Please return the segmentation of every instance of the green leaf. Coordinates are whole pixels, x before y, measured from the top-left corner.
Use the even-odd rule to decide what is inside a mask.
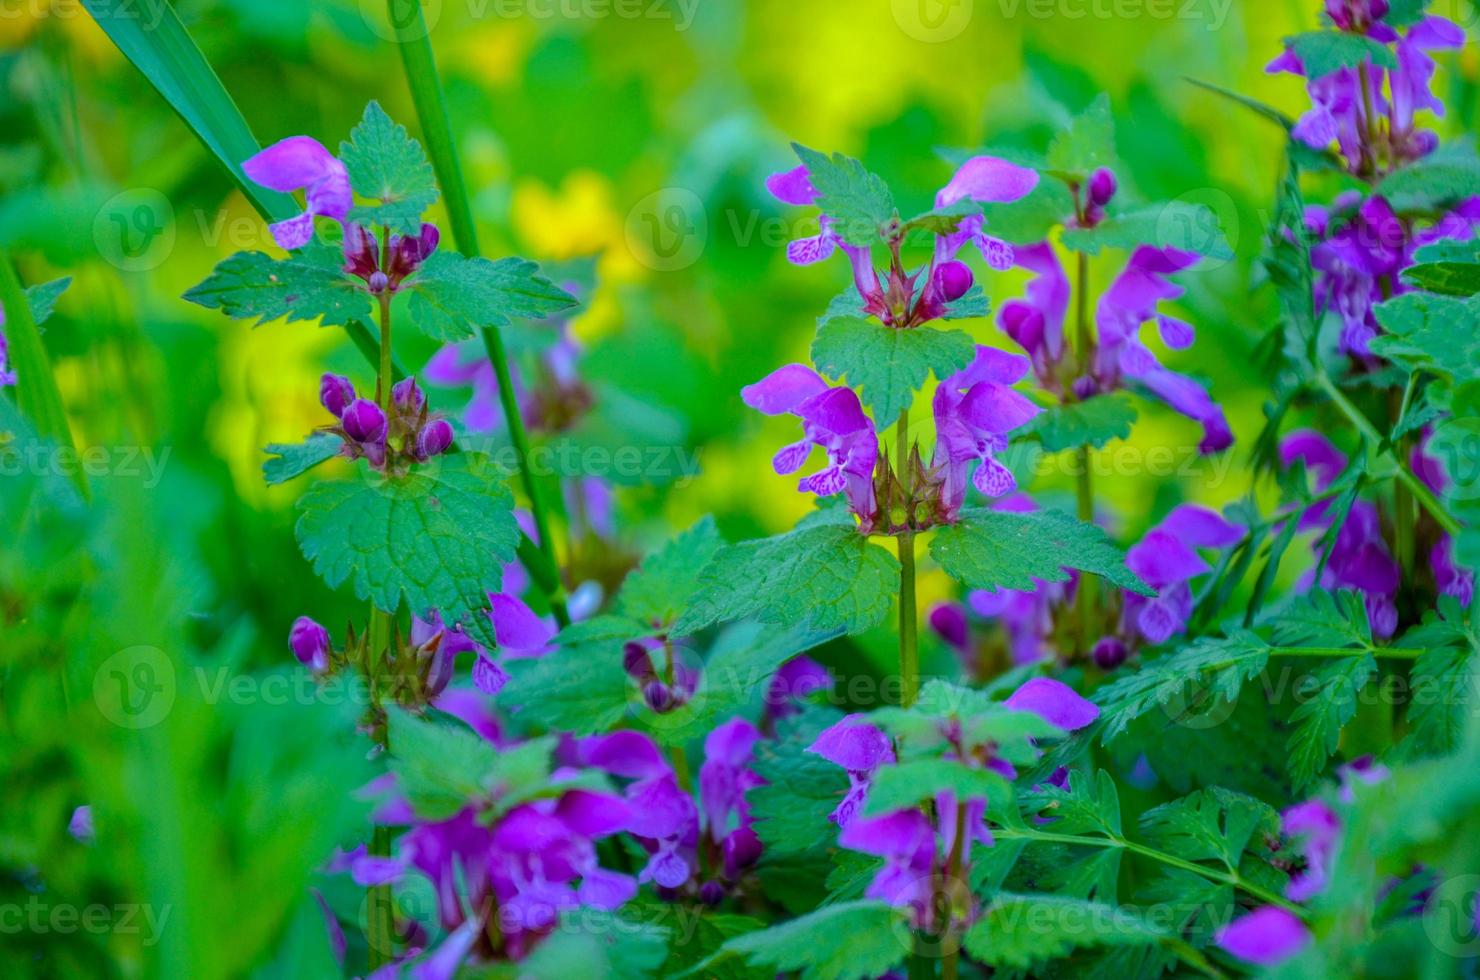
[[[824,633],[842,629],[849,633],[861,632],[880,622],[889,611],[899,586],[899,563],[889,552],[871,542],[850,525],[827,524],[799,529],[774,537],[723,547],[701,575],[701,589],[674,627],[675,634],[688,635],[717,622],[753,618],[766,622],[802,626]]]
[[[1048,239],[1053,228],[1058,227],[1074,214],[1074,199],[1066,185],[1058,179],[1042,179],[1028,195],[1014,202],[985,204],[983,208],[986,229],[989,234],[1013,244],[1022,245],[1034,244]]]
[[[1335,31],[1311,31],[1285,38],[1285,44],[1300,60],[1310,81],[1318,80],[1343,68],[1352,68],[1367,62],[1383,68],[1396,68],[1396,60],[1391,49],[1367,36]]]
[[[745,794],[755,821],[754,830],[765,846],[768,856],[814,852],[832,846],[833,835],[818,829],[831,827],[827,817],[839,805],[850,784],[846,772],[822,757],[807,751],[821,731],[843,717],[834,710],[813,707],[778,722],[776,736],[756,744],[751,769],[766,782]]]
[[[1114,439],[1127,439],[1130,435],[1138,414],[1125,394],[1119,392],[1091,397],[1085,401],[1062,404],[1045,409],[1031,424],[1028,431],[1039,439],[1045,452],[1051,453],[1087,445],[1100,449]]]
[[[1400,213],[1419,212],[1429,214],[1438,214],[1471,195],[1480,180],[1480,161],[1471,149],[1453,151],[1446,147],[1421,160],[1399,169],[1382,180],[1378,187],[1378,193],[1387,198],[1394,209]]]
[[[1409,759],[1452,755],[1463,746],[1465,727],[1474,710],[1476,692],[1474,686],[1475,650],[1467,645],[1463,647],[1441,647],[1428,650],[1413,663],[1409,684],[1414,694],[1407,710],[1408,735],[1400,745],[1404,758]],[[1413,641],[1405,637],[1405,645]]]
[[[1480,377],[1480,298],[1463,299],[1427,293],[1409,292],[1382,303],[1375,308],[1377,319],[1386,332],[1371,341],[1373,353],[1397,362],[1410,370],[1426,370],[1459,381]]]
[[[233,319],[256,319],[256,325],[285,318],[287,322],[321,320],[321,326],[342,325],[368,317],[372,311],[369,295],[342,272],[342,260],[336,250],[320,245],[311,245],[281,260],[257,251],[239,252],[218,263],[210,276],[184,294],[184,299],[210,309],[218,309]]]
[[[593,980],[639,980],[659,976],[667,956],[671,930],[656,921],[636,920],[612,910],[584,907],[563,911],[560,925],[507,975],[508,980],[565,980],[572,977],[587,977]]]
[[[865,900],[828,905],[806,916],[728,940],[723,948],[744,957],[754,966],[764,966],[777,973],[797,971],[802,980],[863,980],[887,973],[905,959],[911,934],[904,913],[878,901]]]
[[[847,379],[880,426],[888,425],[913,403],[914,395],[932,371],[941,380],[970,364],[976,350],[971,336],[960,330],[941,331],[927,326],[901,330],[856,317],[835,317],[820,326],[810,353],[819,371],[835,379]]]
[[[862,816],[876,816],[895,810],[911,807],[944,791],[951,791],[959,801],[982,799],[994,801],[999,807],[1011,798],[1011,786],[1001,774],[987,770],[970,767],[956,760],[940,759],[915,759],[880,768],[871,782]]]
[[[1188,78],[1187,81],[1198,87],[1244,106],[1257,114],[1282,127],[1287,133],[1294,127],[1296,120],[1276,108],[1245,95],[1196,78]]]
[[[48,320],[54,311],[55,304],[71,283],[71,277],[64,277],[25,288],[25,295],[31,310],[31,314],[34,324],[39,328]]]
[[[1298,141],[1290,140],[1287,144],[1287,159],[1276,196],[1276,210],[1268,237],[1267,252],[1262,261],[1266,272],[1276,291],[1283,320],[1284,339],[1279,349],[1288,357],[1306,360],[1313,358],[1317,334],[1312,267],[1310,263],[1310,241],[1304,225],[1305,202],[1300,185],[1300,167],[1293,153]],[[1274,433],[1278,427],[1274,426],[1265,431]]]
[[[15,404],[41,439],[55,442],[58,448],[75,451],[75,445],[48,354],[40,336],[39,320],[34,317],[31,294],[22,288],[8,255],[0,249],[0,309],[9,312],[5,334],[9,344],[9,367],[16,373]],[[74,465],[71,469],[74,482],[84,497],[89,491],[84,467]]]
[[[486,615],[488,591],[498,591],[503,565],[513,560],[518,537],[511,494],[494,465],[479,453],[463,453],[441,458],[440,465],[418,469],[400,478],[385,480],[366,470],[358,480],[317,482],[300,500],[296,535],[305,556],[332,589],[349,580],[357,597],[391,613],[404,605],[419,616],[436,609],[448,623],[460,623],[486,646],[495,647]]]
[[[1350,646],[1365,649],[1373,640],[1364,602],[1359,594],[1353,591],[1329,592],[1317,589],[1295,598],[1272,621],[1274,643],[1284,646],[1339,647]]]
[[[953,234],[957,231],[963,218],[981,214],[981,204],[969,198],[964,198],[949,205],[932,209],[905,221],[899,230],[904,237],[916,232],[931,236],[941,236]]]
[[[1234,254],[1226,239],[1216,214],[1206,205],[1182,201],[1171,201],[1113,215],[1094,227],[1066,229],[1061,239],[1067,248],[1097,256],[1104,247],[1131,251],[1142,245],[1174,248],[1221,260],[1232,259]]]
[[[511,318],[542,319],[578,305],[574,298],[540,274],[537,263],[512,256],[493,261],[481,257],[469,258],[441,249],[433,254],[407,284],[411,289],[409,309],[412,321],[422,332],[436,339],[452,341],[468,338],[484,326],[503,327],[511,323]]]
[[[1081,178],[1087,177],[1094,171],[1102,167],[1112,167],[1116,162],[1114,124],[1108,95],[1102,92],[1089,105],[1084,112],[1075,118],[1066,130],[1055,137],[1047,150],[1047,163],[1050,170]]]
[[[360,123],[351,131],[349,140],[341,143],[339,155],[349,174],[351,184],[358,196],[379,202],[374,205],[358,205],[351,210],[347,220],[367,226],[384,226],[395,232],[415,234],[420,228],[422,215],[439,197],[432,168],[419,142],[409,136],[404,126],[393,122],[376,101],[372,100],[367,105]]]
[[[676,935],[659,976],[667,978],[694,977],[704,980],[775,980],[772,973],[746,966],[738,956],[720,951],[723,944],[729,939],[765,928],[766,923],[746,915],[706,911],[694,919],[692,935]]]
[[[510,660],[503,663],[511,678],[497,696],[500,704],[519,711],[520,717],[533,724],[582,736],[604,732],[614,727],[631,712],[636,715],[640,702],[640,693],[622,667],[621,641],[563,646],[539,658]]]
[[[459,723],[441,724],[416,717],[397,707],[388,712],[391,769],[397,776],[397,791],[405,795],[420,818],[437,821],[452,817],[472,801],[489,800],[495,807],[490,816],[500,813],[536,792],[550,776],[553,739],[536,739],[503,751]]]
[[[316,433],[301,443],[293,444],[270,443],[264,448],[269,457],[262,466],[265,481],[269,485],[281,484],[302,474],[337,455],[343,444],[342,438],[331,433]]]
[[[1236,871],[1246,850],[1259,832],[1278,839],[1281,818],[1274,808],[1258,799],[1215,786],[1147,810],[1141,815],[1140,824],[1149,844],[1190,861],[1219,861],[1230,871]]]
[[[1083,772],[1076,770],[1070,772],[1068,786],[1062,788],[1047,782],[1022,792],[1019,797],[1025,812],[1053,818],[1052,831],[1061,834],[1077,834],[1092,833],[1119,839],[1122,832],[1119,797],[1114,782],[1109,773],[1099,769],[1091,779]]]
[[[1235,629],[1226,638],[1202,637],[1173,653],[1144,661],[1139,671],[1124,676],[1096,691],[1093,699],[1102,706],[1103,742],[1123,732],[1131,721],[1158,706],[1172,705],[1174,697],[1180,703],[1172,706],[1180,711],[1196,707],[1208,697],[1234,701],[1245,682],[1257,676],[1267,663],[1270,645],[1251,631]],[[1184,696],[1191,686],[1192,696]]]
[[[1416,263],[1402,272],[1402,281],[1421,289],[1450,296],[1469,297],[1480,292],[1480,246],[1475,242],[1440,241],[1423,247],[1415,255]]]
[[[699,588],[699,574],[724,544],[712,517],[707,516],[648,556],[625,579],[620,590],[618,604],[622,614],[664,631],[687,606]]]
[[[1133,907],[1085,901],[1058,895],[1036,894],[1025,895],[999,893],[964,937],[964,947],[971,956],[987,966],[1027,970],[1046,961],[1064,957],[1075,950],[1101,946],[1132,946],[1157,944],[1171,937]]]
[[[1290,717],[1295,730],[1290,737],[1288,766],[1296,791],[1302,790],[1317,779],[1339,744],[1341,730],[1356,714],[1358,694],[1378,668],[1372,654],[1362,653],[1333,661],[1314,672],[1317,688],[1308,699],[1299,704]]]
[[[973,508],[964,511],[960,523],[939,529],[931,544],[931,554],[947,573],[971,589],[999,589],[1032,590],[1035,579],[1047,582],[1067,581],[1067,568],[1097,574],[1116,586],[1144,595],[1156,594],[1124,566],[1124,554],[1110,542],[1102,529],[1055,510],[1020,513]]]
[[[890,191],[882,178],[867,171],[860,162],[836,152],[830,156],[794,143],[793,148],[806,168],[812,185],[818,192],[817,207],[833,221],[833,229],[847,244],[866,247],[878,242],[881,228],[895,218],[895,206]]]

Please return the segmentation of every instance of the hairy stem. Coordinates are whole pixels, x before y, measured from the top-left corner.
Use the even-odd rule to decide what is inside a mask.
[[[899,602],[899,666],[901,678],[901,704],[906,707],[912,705],[917,697],[919,685],[919,667],[917,641],[916,577],[914,554],[914,534],[906,529],[896,538],[899,561],[901,568]],[[896,425],[897,456],[895,466],[904,490],[905,499],[909,501],[912,491],[908,447],[908,409],[902,411]]]
[[[1080,365],[1079,375],[1088,376],[1092,354],[1088,312],[1088,256],[1081,251],[1077,256],[1076,311],[1076,350]],[[1098,583],[1093,576],[1079,575],[1076,586],[1076,606],[1081,652],[1088,655],[1094,640],[1094,616],[1097,603]],[[1078,520],[1091,524],[1094,519],[1094,501],[1093,474],[1091,468],[1091,446],[1085,445],[1077,449],[1076,498]]]
[[[398,0],[387,0],[388,15],[395,30],[411,94],[427,145],[428,152],[444,196],[453,237],[459,251],[470,257],[480,255],[471,205],[453,138],[445,97],[420,2],[408,6]],[[530,467],[529,438],[516,401],[504,342],[499,329],[487,325],[480,329],[481,339],[497,376],[501,409],[516,455],[521,486],[528,501],[538,540],[533,542],[551,575],[531,574],[546,592],[551,609],[561,627],[570,624],[546,509]]]

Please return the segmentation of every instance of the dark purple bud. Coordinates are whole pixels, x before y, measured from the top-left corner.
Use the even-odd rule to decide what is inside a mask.
[[[1128,651],[1124,643],[1118,638],[1111,636],[1101,637],[1092,650],[1092,657],[1096,665],[1103,670],[1112,670],[1124,663],[1128,656]]]
[[[937,292],[947,302],[952,302],[964,295],[974,283],[974,276],[969,267],[958,261],[946,261],[937,266],[932,274]]]
[[[371,401],[360,398],[353,401],[344,411],[341,416],[341,423],[347,437],[356,442],[364,444],[379,444],[385,438],[387,419],[378,405]]]
[[[367,282],[370,292],[378,295],[385,292],[390,287],[390,281],[386,273],[376,270],[369,275]]]
[[[1112,199],[1118,187],[1116,178],[1113,172],[1107,168],[1100,168],[1091,175],[1088,186],[1089,203],[1094,206],[1102,207]]]
[[[643,690],[644,699],[649,708],[658,713],[665,713],[675,707],[675,698],[670,688],[663,681],[653,680],[646,685]]]
[[[404,414],[418,415],[426,404],[426,398],[424,392],[419,387],[414,377],[406,377],[394,385],[392,389],[392,397],[393,403],[397,410]]]
[[[356,397],[354,386],[348,378],[340,375],[326,373],[321,377],[320,392],[320,401],[324,408],[338,419],[346,408]]]
[[[378,245],[374,236],[359,224],[350,224],[345,227],[343,244],[344,266],[345,271],[362,279],[369,281],[378,268]]]
[[[929,615],[929,624],[933,631],[952,647],[958,650],[966,650],[969,644],[969,628],[964,609],[958,603],[941,603],[932,609]]]
[[[290,631],[290,646],[296,658],[315,672],[322,672],[328,668],[331,643],[328,631],[321,625],[309,617],[301,616],[294,622]]]
[[[454,432],[449,422],[444,419],[434,419],[424,426],[417,437],[417,455],[419,459],[425,460],[445,452],[453,442]]]
[[[655,676],[654,668],[647,649],[640,643],[633,641],[625,644],[623,648],[623,668],[629,676],[637,680],[648,680]]]
[[[444,691],[452,678],[456,652],[456,648],[447,643],[445,633],[440,632],[434,637],[435,648],[430,651],[430,658],[426,668],[425,681],[425,689],[428,697],[435,698]],[[427,646],[433,646],[430,641]]]
[[[710,907],[718,906],[725,898],[726,890],[723,884],[716,880],[709,880],[700,886],[699,895],[701,902]]]
[[[763,852],[763,843],[750,827],[739,827],[730,833],[724,840],[722,846],[725,874],[732,879],[738,878],[743,871],[757,863]]]

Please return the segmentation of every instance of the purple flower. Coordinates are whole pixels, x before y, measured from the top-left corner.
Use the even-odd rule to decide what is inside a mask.
[[[1285,894],[1291,901],[1302,902],[1308,900],[1323,891],[1328,883],[1342,824],[1337,815],[1327,804],[1318,800],[1310,800],[1291,807],[1282,812],[1282,832],[1297,842],[1304,862],[1303,868],[1291,875]]]
[[[451,445],[454,439],[454,432],[450,423],[444,419],[432,419],[417,433],[415,455],[420,462],[444,453]]]
[[[809,657],[802,655],[788,660],[776,673],[769,684],[765,698],[766,722],[773,723],[779,719],[799,713],[801,709],[797,704],[819,691],[832,690],[833,678],[826,667]]]
[[[305,212],[291,219],[271,225],[270,230],[277,244],[285,250],[297,249],[307,244],[313,235],[315,215],[343,221],[353,203],[348,175],[344,165],[315,140],[307,136],[293,136],[267,147],[242,163],[243,172],[254,182],[269,189],[285,193],[306,190],[307,207]]]
[[[1202,424],[1205,433],[1199,447],[1206,454],[1225,449],[1234,441],[1221,408],[1214,402],[1203,387],[1190,378],[1165,368],[1138,337],[1143,323],[1154,320],[1166,345],[1173,349],[1189,348],[1195,337],[1193,326],[1157,311],[1160,302],[1178,299],[1185,291],[1166,277],[1198,262],[1197,254],[1170,248],[1140,247],[1135,250],[1125,268],[1099,300],[1096,315],[1098,339],[1092,370],[1096,389],[1104,393],[1122,387],[1124,377],[1136,380],[1152,394],[1178,412]]]
[[[848,771],[850,787],[843,799],[830,815],[830,819],[840,827],[845,827],[853,820],[864,800],[874,772],[882,765],[895,762],[894,749],[888,736],[877,728],[861,720],[863,715],[852,714],[822,731],[806,751],[820,756]]]
[[[1312,938],[1310,932],[1294,914],[1278,906],[1263,906],[1219,929],[1215,936],[1215,943],[1235,957],[1262,966],[1273,966],[1297,954],[1309,944]]]
[[[320,390],[320,402],[325,409],[336,418],[340,417],[348,406],[357,398],[353,383],[345,376],[326,373],[321,377]]]
[[[75,808],[68,823],[68,832],[77,841],[84,844],[92,844],[95,839],[95,831],[92,811],[90,805],[83,804]]]
[[[1047,388],[1063,394],[1059,371],[1066,352],[1064,340],[1064,322],[1071,296],[1071,286],[1050,243],[1043,242],[1032,245],[1017,247],[1015,264],[1034,273],[1035,277],[1027,284],[1025,298],[1010,300],[1001,307],[997,320],[1002,330],[1028,354],[1036,377]]]
[[[1122,613],[1122,629],[1126,637],[1138,636],[1154,646],[1185,630],[1193,607],[1190,581],[1212,569],[1197,552],[1197,548],[1225,548],[1242,540],[1243,532],[1213,511],[1195,505],[1185,504],[1177,507],[1127,552],[1127,567],[1158,593],[1154,597],[1126,594]]]
[[[769,415],[788,413],[802,419],[804,438],[779,450],[773,459],[773,469],[783,475],[795,472],[804,464],[814,445],[827,451],[828,467],[799,481],[798,490],[824,496],[844,492],[853,513],[859,517],[866,533],[877,517],[873,475],[878,456],[878,438],[855,393],[849,387],[830,387],[816,372],[800,364],[789,364],[742,390],[742,398],[748,406]]]
[[[919,809],[904,809],[880,816],[851,820],[839,833],[838,846],[885,858],[884,866],[871,881],[865,893],[867,897],[880,899],[898,908],[913,908],[917,922],[929,915],[929,900],[933,886],[933,869],[936,852],[936,831],[927,817]]]
[[[1034,677],[1023,684],[1004,702],[1005,706],[1013,710],[1030,712],[1037,715],[1056,727],[1066,731],[1073,731],[1088,725],[1097,719],[1100,712],[1098,707],[1061,682],[1047,677]]]
[[[332,649],[331,639],[327,629],[309,617],[300,616],[294,622],[290,631],[290,646],[298,661],[317,673],[328,671]]]
[[[1012,492],[1017,485],[1012,473],[994,457],[1007,448],[1007,434],[1034,418],[1042,410],[1010,387],[1028,373],[1029,359],[978,344],[975,360],[966,368],[943,380],[935,391],[933,406],[938,438],[931,464],[932,475],[941,485],[942,518],[950,523],[957,519],[965,498],[967,473],[972,462],[981,461],[971,482],[984,495],[996,497]]]
[[[344,410],[340,420],[348,439],[366,446],[377,445],[383,450],[387,427],[387,420],[383,411],[375,402],[362,398],[355,398]]]
[[[745,792],[765,782],[747,767],[754,747],[761,735],[754,725],[742,718],[736,717],[714,729],[705,739],[705,760],[699,771],[699,790],[709,839],[720,845],[725,861],[725,876],[732,880],[760,857],[761,844],[753,829]]]
[[[400,287],[436,249],[440,240],[440,231],[431,223],[423,223],[417,235],[390,234],[388,247],[383,251],[376,234],[357,224],[346,225],[342,248],[345,271],[363,280],[371,293],[378,294],[397,291]]]

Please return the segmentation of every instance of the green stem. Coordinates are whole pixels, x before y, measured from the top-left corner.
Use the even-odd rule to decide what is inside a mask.
[[[1416,659],[1424,654],[1427,650],[1416,648],[1402,648],[1371,646],[1368,647],[1342,648],[1331,647],[1329,648],[1273,647],[1268,651],[1271,656],[1303,656],[1340,658],[1369,653],[1376,657],[1393,659],[1410,660]]]
[[[1081,252],[1077,254],[1076,313],[1076,349],[1081,377],[1089,374],[1092,355],[1088,310],[1088,286],[1089,266],[1087,253]],[[1076,613],[1078,622],[1081,653],[1087,656],[1096,638],[1094,634],[1094,615],[1097,604],[1098,582],[1094,576],[1079,575],[1076,587]],[[1078,520],[1087,523],[1094,523],[1094,501],[1093,474],[1091,468],[1091,446],[1085,445],[1077,449],[1076,498]]]
[[[1396,466],[1395,476],[1448,535],[1456,535],[1462,530],[1457,520],[1449,514],[1440,501],[1414,473],[1408,463],[1397,454],[1390,451],[1386,454],[1392,458]],[[1317,372],[1317,381],[1328,396],[1373,448],[1382,445],[1382,438],[1371,422],[1340,390],[1323,369]]]
[[[398,0],[387,0],[388,13],[397,37],[408,84],[426,142],[428,153],[444,196],[453,238],[460,252],[469,257],[480,255],[473,214],[453,136],[445,96],[420,2],[411,5],[412,16],[401,24],[402,12],[406,5]],[[559,568],[549,527],[548,514],[530,467],[530,443],[515,396],[504,342],[499,329],[485,325],[479,332],[497,378],[501,408],[515,450],[521,485],[528,501],[538,540],[534,543],[551,571]],[[561,627],[570,624],[558,571],[540,583],[547,593],[552,611]]]
[[[1081,836],[1041,831],[1025,827],[993,828],[993,835],[999,839],[1018,839],[1093,847],[1120,848],[1167,865],[1197,874],[1210,880],[1229,885],[1267,904],[1277,905],[1303,918],[1309,916],[1305,909],[1231,871],[1224,871],[1181,858],[1177,856],[1121,837],[1107,836]]]
[[[369,962],[372,971],[394,960],[395,948],[394,918],[391,887],[389,883],[371,886],[367,891],[366,934]],[[390,857],[390,827],[378,825],[374,828],[369,853],[377,857]]]
[[[912,531],[906,530],[897,536],[896,541],[901,570],[899,600],[899,665],[901,680],[901,704],[905,707],[911,706],[917,697],[919,685],[919,666],[917,640],[916,576]],[[895,467],[904,491],[905,501],[911,500],[912,491],[908,447],[908,409],[902,411],[896,425],[896,440],[897,452]]]
[[[965,848],[965,839],[967,818],[965,804],[958,802],[956,806],[955,823],[955,834],[947,860],[942,890],[943,897],[948,901],[953,893],[954,883],[959,876]],[[957,980],[958,972],[958,947],[953,944],[948,944],[942,963],[941,980]],[[954,916],[950,913],[954,911],[948,904],[945,926],[947,930],[952,928]]]

